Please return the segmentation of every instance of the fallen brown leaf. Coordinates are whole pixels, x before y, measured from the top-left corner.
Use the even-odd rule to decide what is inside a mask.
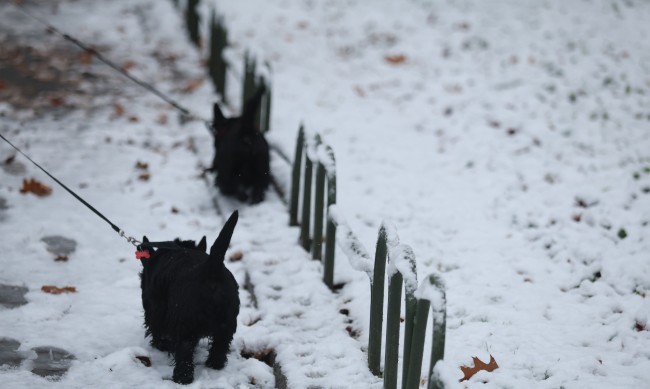
[[[384,57],[385,61],[391,64],[395,65],[404,63],[406,60],[406,56],[401,54],[398,54],[394,55],[388,55]]]
[[[139,118],[137,116],[133,115],[132,115],[128,117],[128,120],[131,122],[139,122]]]
[[[57,262],[67,262],[69,258],[67,255],[58,255],[54,260]]]
[[[168,120],[168,116],[167,115],[163,113],[164,114],[160,114],[157,121],[159,124],[163,125],[167,124]]]
[[[239,251],[237,251],[230,256],[229,260],[232,262],[240,261],[243,257],[243,252]]]
[[[148,181],[150,178],[150,174],[148,173],[143,173],[138,176],[138,178],[139,180],[144,181]]]
[[[32,193],[40,197],[50,195],[52,191],[51,187],[45,185],[39,182],[32,178],[31,180],[24,179],[22,188],[20,189],[20,193],[25,194]]]
[[[184,93],[191,93],[203,84],[204,80],[200,78],[196,78],[198,79],[189,80],[184,86],[181,90]]]
[[[50,104],[55,107],[58,107],[64,104],[65,103],[65,99],[61,96],[54,96],[49,99]]]
[[[243,358],[248,359],[254,358],[260,361],[265,361],[269,359],[273,352],[273,349],[267,348],[259,350],[243,350],[239,353]]]
[[[138,169],[143,170],[147,170],[148,168],[148,163],[139,161],[137,161],[135,167]]]
[[[476,357],[471,358],[473,359],[474,367],[465,366],[461,366],[460,368],[464,375],[462,379],[458,380],[461,382],[469,379],[477,373],[482,370],[489,372],[493,371],[499,367],[496,361],[492,355],[490,355],[490,360],[487,364],[483,362]]]
[[[82,51],[79,55],[79,62],[82,64],[87,65],[91,64],[93,59],[93,55],[90,52],[86,51]]]
[[[134,61],[126,61],[121,67],[122,70],[127,71],[131,70],[133,68],[137,65]]]
[[[76,293],[76,289],[75,287],[67,286],[61,288],[51,285],[43,285],[41,289],[43,292],[56,295],[64,293]]]
[[[135,356],[135,358],[139,360],[143,365],[147,367],[151,367],[152,365],[151,359],[147,356]]]
[[[636,320],[635,323],[634,329],[638,332],[645,331],[646,329],[646,323],[638,320]]]
[[[125,109],[123,105],[119,103],[115,103],[113,107],[114,111],[114,114],[119,117],[123,116],[125,112]]]

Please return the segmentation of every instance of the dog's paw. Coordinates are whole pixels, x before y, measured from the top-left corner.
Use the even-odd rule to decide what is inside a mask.
[[[226,364],[227,358],[226,356],[222,356],[216,357],[209,356],[207,360],[206,361],[205,365],[213,369],[219,370],[224,368]]]
[[[181,371],[178,367],[174,369],[174,371],[172,379],[175,383],[185,385],[190,384],[192,383],[194,378],[193,375],[193,371],[183,370]]]

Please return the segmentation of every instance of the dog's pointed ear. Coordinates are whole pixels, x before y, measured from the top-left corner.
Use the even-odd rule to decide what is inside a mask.
[[[218,103],[214,103],[213,108],[213,123],[217,124],[222,123],[226,120],[226,119],[221,110]]]
[[[228,248],[233,232],[238,220],[238,212],[236,209],[232,214],[222,229],[218,237],[215,242],[211,248],[210,253],[210,257],[216,260],[224,261],[225,253]]]
[[[203,236],[203,237],[200,241],[197,246],[197,249],[203,252],[206,252],[207,247],[207,243],[206,236]]]
[[[149,243],[149,241],[147,237],[145,236],[143,236],[142,241],[142,243]]]

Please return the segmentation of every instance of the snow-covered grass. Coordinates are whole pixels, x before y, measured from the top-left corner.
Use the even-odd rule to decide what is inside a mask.
[[[270,140],[291,156],[299,123],[319,132],[336,153],[338,199],[336,209],[363,246],[372,247],[382,221],[396,226],[401,242],[413,247],[419,280],[436,271],[446,283],[447,337],[442,375],[448,388],[643,388],[650,380],[648,224],[650,220],[650,24],[650,7],[646,2],[413,0],[343,1],[204,1],[200,9],[206,17],[212,5],[225,17],[232,44],[228,57],[241,61],[247,47],[272,62],[274,95]],[[69,350],[78,358],[61,382],[50,384],[22,368],[0,370],[3,385],[10,387],[171,387],[169,357],[150,348],[143,336],[137,263],[123,240],[58,187],[46,199],[18,194],[23,177],[48,181],[29,164],[19,176],[0,169],[0,195],[9,209],[0,206],[1,283],[28,286],[27,306],[0,310],[0,335],[20,340],[22,349],[49,344]],[[170,108],[95,62],[73,67],[97,76],[80,80],[79,89],[93,89],[92,97],[76,98],[77,90],[67,92],[69,106],[19,111],[2,101],[0,130],[127,231],[154,239],[215,237],[221,226],[198,166],[212,160],[211,140],[201,123],[179,124]],[[351,267],[339,250],[335,280],[346,285],[334,295],[318,281],[320,267],[297,248],[297,229],[285,227],[289,219],[279,199],[272,194],[266,203],[253,207],[225,202],[223,208],[244,207],[231,250],[243,250],[243,260],[228,264],[242,286],[248,270],[259,301],[256,308],[248,291],[241,289],[244,306],[228,367],[220,373],[201,367],[206,345],[197,353],[197,387],[274,386],[271,368],[240,353],[274,347],[288,379],[300,388],[312,384],[328,387],[374,387],[381,384],[364,370],[369,298],[368,276]],[[214,95],[208,81],[186,94],[181,91],[191,80],[206,76],[199,54],[187,39],[178,13],[168,1],[46,2],[32,8],[52,23],[95,45],[120,64],[135,63],[130,71],[170,93],[200,115],[209,116]],[[0,13],[2,41],[26,42],[40,49],[68,46],[4,3]],[[78,245],[68,262],[55,262],[39,239],[53,233],[77,240]],[[491,353],[501,367],[461,383],[459,365],[470,364],[472,355],[488,361]],[[55,296],[39,292],[43,284],[76,285],[78,293]],[[137,160],[149,163],[150,180],[138,180]],[[272,165],[281,182],[289,182],[288,172],[277,159]],[[153,368],[144,367],[132,357],[144,353],[152,357]],[[239,101],[238,90],[230,78],[231,101]],[[13,154],[6,145],[0,145],[1,160]],[[127,112],[117,116],[116,102]]]

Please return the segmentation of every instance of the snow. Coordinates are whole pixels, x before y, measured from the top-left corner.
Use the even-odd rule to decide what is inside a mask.
[[[230,252],[243,251],[243,260],[227,263],[239,282],[243,306],[228,365],[222,372],[205,368],[206,342],[197,349],[196,387],[274,387],[275,379],[270,366],[241,354],[273,348],[285,375],[297,387],[380,387],[380,381],[365,370],[371,255],[362,247],[373,247],[382,222],[389,219],[400,242],[388,255],[405,259],[410,246],[417,262],[418,293],[437,301],[425,288],[429,274],[439,274],[446,286],[447,320],[445,360],[435,368],[447,388],[644,388],[650,380],[648,224],[650,220],[650,79],[650,5],[643,1],[603,2],[584,0],[565,2],[444,0],[310,1],[202,1],[200,8],[205,21],[212,6],[223,16],[233,45],[226,53],[240,75],[246,49],[271,63],[273,82],[273,111],[269,142],[292,157],[297,129],[302,121],[335,151],[338,204],[329,211],[339,226],[335,282],[344,286],[333,294],[320,281],[321,265],[297,246],[298,230],[289,227],[286,209],[279,197],[271,193],[265,203],[253,207],[216,196],[222,214],[239,207],[241,214]],[[50,105],[51,89],[24,109],[0,101],[1,132],[136,239],[145,233],[151,240],[216,238],[223,221],[215,211],[213,190],[199,176],[212,158],[212,139],[200,121],[181,122],[176,111],[98,62],[81,63],[78,51],[6,3],[0,5],[0,40],[47,51],[47,71],[64,84],[65,105]],[[132,247],[60,188],[44,199],[17,193],[24,177],[54,184],[20,156],[13,165],[0,165],[0,283],[28,287],[26,306],[0,310],[0,335],[21,341],[19,352],[47,344],[73,352],[77,360],[58,384],[31,374],[27,365],[0,369],[0,387],[172,387],[170,357],[151,348],[144,337],[137,264]],[[200,53],[187,39],[180,12],[167,1],[57,2],[23,2],[54,25],[91,44],[118,64],[136,63],[129,71],[167,93],[202,118],[209,118],[216,96],[208,80],[189,93],[182,92],[191,80],[206,77]],[[55,234],[78,242],[68,262],[55,262],[41,239]],[[461,383],[459,366],[470,364],[474,355],[487,362],[491,353],[500,367]],[[277,183],[287,192],[291,169],[274,153],[271,164]],[[239,112],[241,84],[229,75],[227,112]],[[78,293],[53,296],[39,291],[45,285],[76,286]],[[148,162],[149,181],[141,180],[137,161]],[[133,358],[142,352],[153,359],[149,369]],[[7,145],[0,143],[0,162],[14,154]],[[314,153],[326,167],[331,161],[319,147]],[[248,272],[258,304],[244,284]],[[126,112],[115,114],[118,102]]]
[[[373,271],[374,262],[364,245],[360,242],[343,217],[338,211],[337,205],[333,204],[328,207],[328,213],[330,220],[337,226],[336,237],[336,243],[345,254],[347,259],[352,267],[358,271],[365,272],[372,281],[373,277]]]
[[[329,179],[333,179],[336,175],[336,171],[335,158],[334,151],[329,146],[325,144],[320,144],[317,148],[318,161],[323,165],[327,174]]]
[[[439,276],[432,274],[424,279],[419,287],[415,292],[415,298],[426,300],[430,302],[433,313],[434,322],[441,322],[444,318],[444,310],[446,306],[445,286],[444,281],[441,280]]]
[[[396,246],[389,246],[389,267],[387,270],[387,275],[391,276],[395,271],[399,271],[403,278],[405,291],[410,294],[414,294],[418,287],[416,267],[416,257],[411,247],[404,244],[400,244]]]

